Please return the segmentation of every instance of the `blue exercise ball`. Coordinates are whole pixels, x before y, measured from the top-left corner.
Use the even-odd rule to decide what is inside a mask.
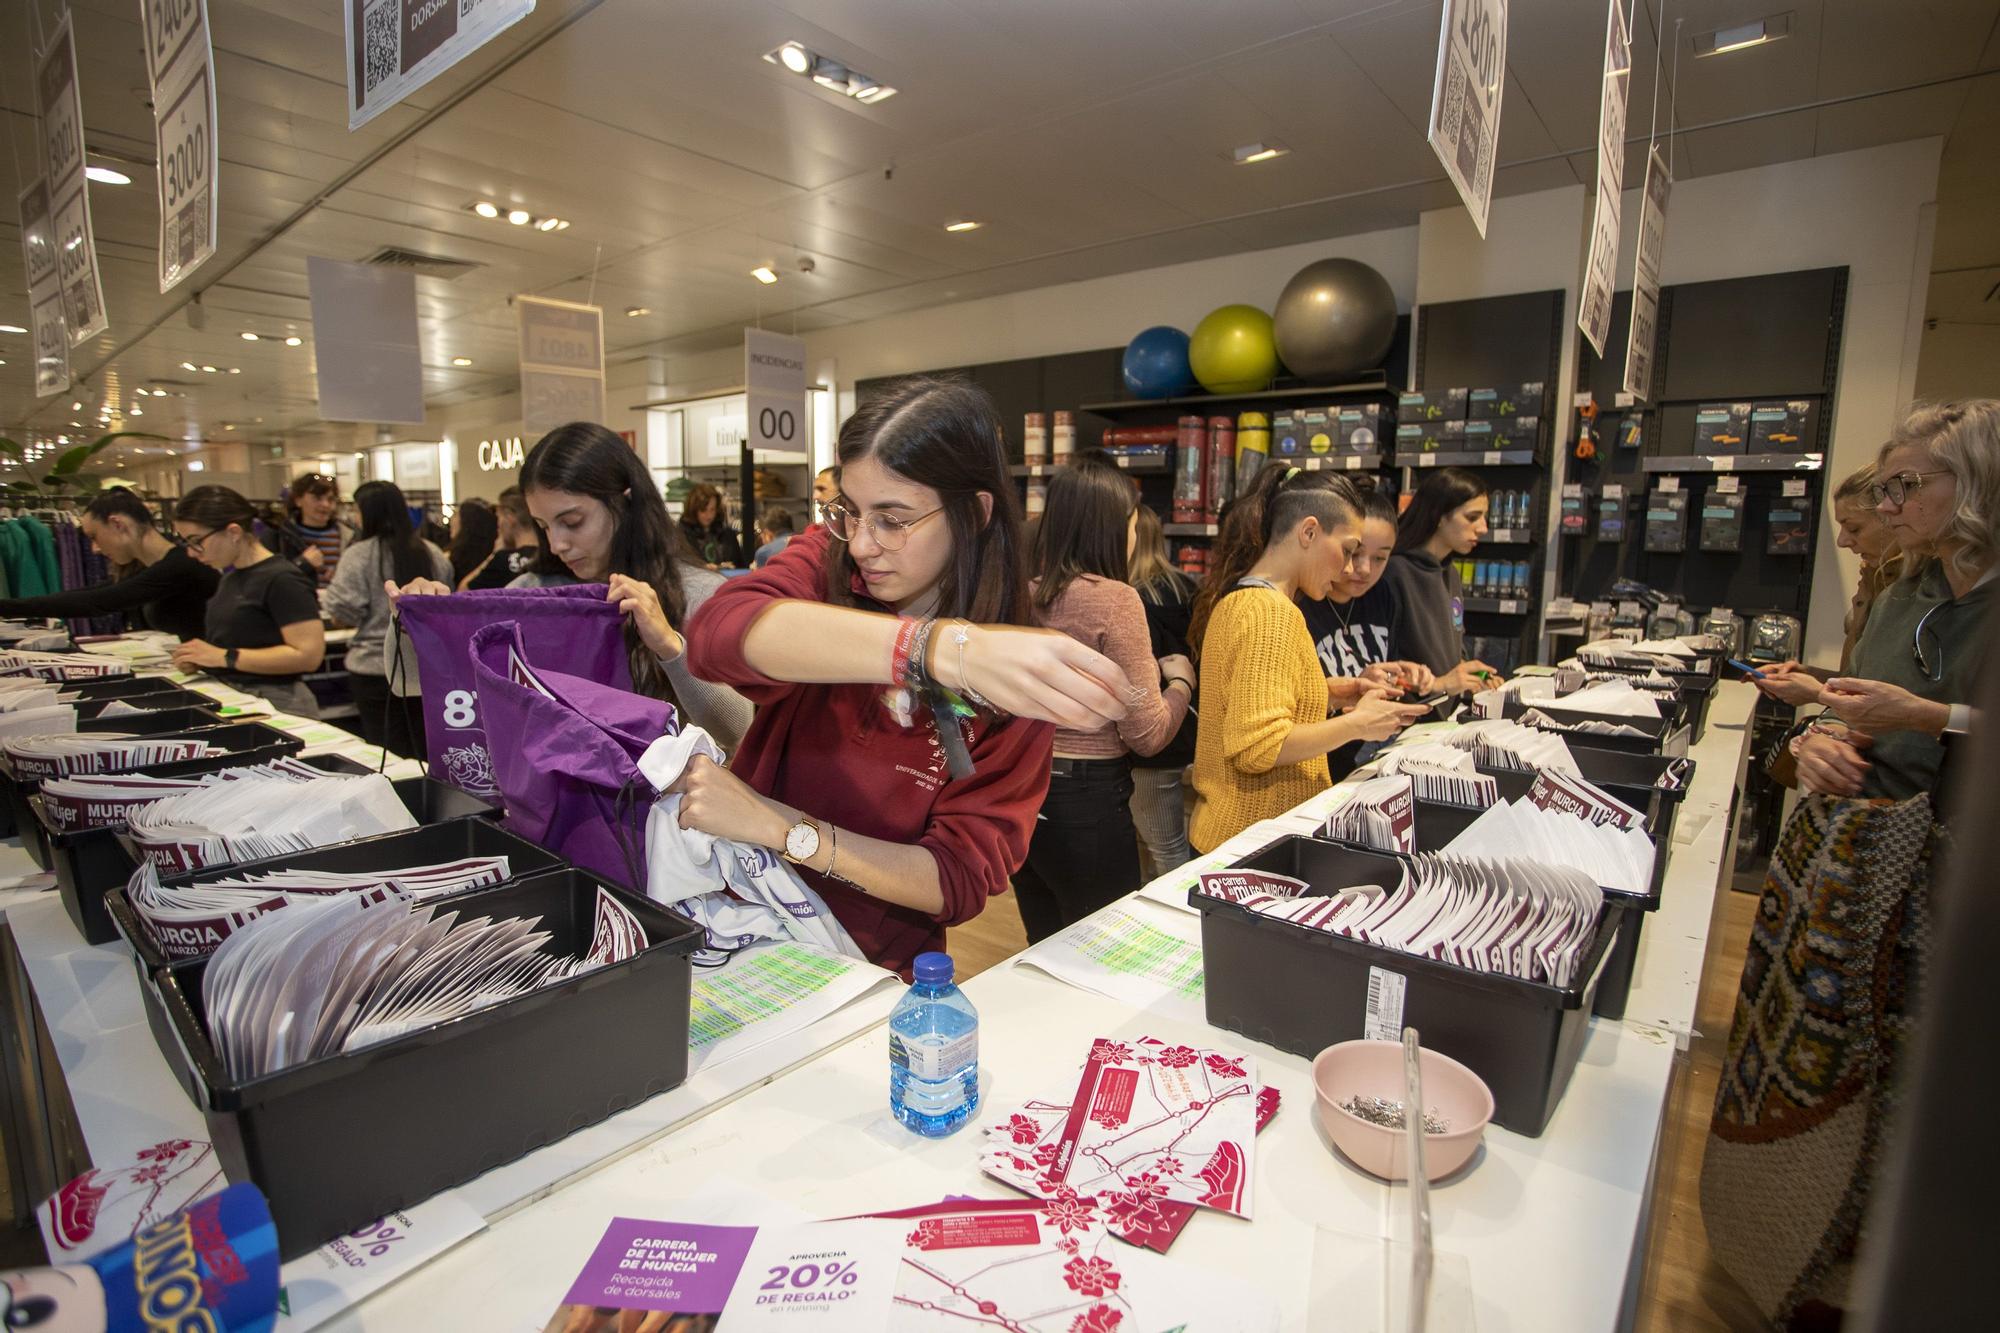
[[[1133,397],[1145,399],[1172,397],[1187,392],[1195,383],[1189,357],[1189,335],[1171,326],[1154,326],[1144,330],[1132,339],[1125,352],[1122,365],[1123,382]]]

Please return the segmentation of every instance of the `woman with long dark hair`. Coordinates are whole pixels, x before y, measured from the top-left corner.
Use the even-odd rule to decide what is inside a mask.
[[[690,615],[724,583],[721,577],[693,564],[648,470],[624,440],[600,424],[573,422],[550,431],[529,451],[519,474],[522,499],[534,525],[540,552],[534,568],[516,577],[508,587],[531,587],[606,582],[609,597],[627,617],[626,637],[632,682],[637,692],[674,703],[683,720],[705,728],[725,750],[733,748],[749,723],[750,705],[734,691],[697,678],[689,673],[681,630]],[[399,589],[397,595],[450,593],[448,583],[423,581]]]
[[[1323,598],[1348,578],[1361,538],[1363,502],[1351,482],[1337,474],[1273,465],[1261,471],[1247,494],[1236,499],[1231,534],[1196,602],[1190,635],[1199,654],[1203,709],[1193,768],[1195,800],[1189,836],[1196,851],[1208,852],[1253,824],[1283,813],[1331,785],[1326,755],[1351,741],[1387,739],[1429,709],[1396,703],[1387,689],[1371,688],[1340,716],[1328,718],[1329,689],[1296,595]]]
[[[412,700],[422,693],[413,649],[395,633],[388,587],[425,579],[443,579],[451,573],[447,556],[417,534],[403,493],[393,482],[376,480],[363,483],[353,495],[360,519],[359,538],[347,546],[323,597],[324,611],[337,622],[356,627],[346,658],[351,693],[358,713],[358,731],[365,740],[399,755],[415,757],[425,754],[422,711]]]
[[[1157,876],[1179,867],[1192,857],[1187,835],[1185,770],[1193,760],[1198,724],[1191,709],[1173,738],[1153,755],[1133,755],[1131,814],[1146,862],[1141,874]],[[1142,503],[1134,510],[1134,540],[1126,579],[1139,594],[1147,621],[1152,655],[1158,660],[1190,656],[1188,632],[1198,584],[1169,562],[1163,527],[1156,511]]]
[[[127,488],[113,487],[95,496],[79,516],[79,527],[97,551],[118,570],[126,571],[105,584],[35,597],[0,599],[0,615],[13,618],[84,617],[139,612],[147,628],[176,635],[183,640],[201,637],[205,630],[206,607],[219,582],[216,571],[201,564],[159,530],[154,512],[148,504]]]
[[[537,566],[541,553],[534,522],[519,487],[511,486],[502,490],[494,505],[496,538],[490,555],[456,584],[460,591],[502,588]]]
[[[187,493],[175,504],[174,525],[190,555],[222,576],[206,608],[204,637],[186,641],[173,651],[173,664],[180,670],[204,670],[238,689],[262,697],[289,713],[316,719],[319,707],[302,677],[318,669],[324,660],[325,641],[316,588],[311,577],[298,565],[274,555],[255,534],[256,511],[244,497],[227,487],[206,484]]]
[[[1396,634],[1390,657],[1422,663],[1436,675],[1434,688],[1454,695],[1488,689],[1503,683],[1499,673],[1485,663],[1466,659],[1464,649],[1464,593],[1454,559],[1470,554],[1487,532],[1488,495],[1484,481],[1466,469],[1448,467],[1429,472],[1398,521],[1396,548],[1382,579],[1397,603]]]
[[[793,862],[873,962],[905,971],[918,953],[943,947],[944,927],[972,919],[1022,864],[1049,781],[1053,723],[1085,732],[1125,717],[1130,686],[1114,661],[1063,634],[1033,628],[1019,512],[993,404],[981,390],[965,384],[914,376],[867,400],[840,431],[841,496],[824,508],[825,524],[799,535],[762,570],[732,580],[693,617],[688,652],[696,674],[740,688],[758,709],[729,770],[697,757],[678,782],[682,825],[777,851]]]
[[[727,523],[725,498],[719,489],[706,483],[698,483],[690,490],[679,520],[682,536],[696,561],[712,571],[743,566],[744,562],[740,535]]]
[[[494,507],[482,499],[472,498],[455,505],[450,527],[451,539],[447,553],[450,561],[451,581],[454,587],[462,587],[471,574],[486,563],[495,552],[498,535],[498,522]]]
[[[1133,756],[1155,753],[1173,739],[1193,700],[1194,666],[1184,655],[1155,659],[1142,598],[1125,580],[1139,509],[1131,478],[1096,453],[1084,453],[1054,473],[1030,560],[1032,600],[1039,623],[1071,636],[1116,662],[1132,685],[1126,716],[1113,725],[1056,731],[1051,781],[1024,863],[1012,881],[1029,940],[1036,943],[1139,886],[1137,838],[1130,811]]]

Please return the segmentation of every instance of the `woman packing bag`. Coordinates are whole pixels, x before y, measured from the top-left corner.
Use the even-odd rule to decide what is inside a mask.
[[[402,490],[390,481],[363,482],[353,497],[361,520],[360,537],[344,549],[321,601],[328,616],[355,629],[345,660],[362,739],[400,756],[418,757],[425,751],[418,668],[414,652],[407,652],[394,628],[386,584],[441,577],[450,572],[447,556],[417,535]]]

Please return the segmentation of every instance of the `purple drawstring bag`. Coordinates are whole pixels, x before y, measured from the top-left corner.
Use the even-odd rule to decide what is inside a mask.
[[[410,597],[399,600],[397,613],[417,653],[430,773],[435,777],[479,796],[495,796],[494,765],[475,688],[470,643],[476,630],[507,621],[519,625],[525,660],[537,670],[552,670],[626,690],[632,685],[622,616],[608,600],[605,584],[458,592],[447,596]]]
[[[645,826],[655,793],[636,762],[656,738],[678,732],[671,704],[529,663],[520,625],[509,622],[482,627],[473,634],[470,647],[477,704],[492,741],[493,775],[506,809],[505,824],[510,830],[634,892],[645,894]]]

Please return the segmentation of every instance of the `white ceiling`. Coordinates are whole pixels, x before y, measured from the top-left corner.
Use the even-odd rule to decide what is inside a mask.
[[[756,318],[789,313],[805,331],[952,300],[1395,225],[1455,200],[1423,138],[1441,7],[1437,0],[788,0],[541,0],[535,14],[360,131],[346,131],[340,0],[212,0],[221,154],[221,251],[196,277],[207,327],[190,328],[184,290],[162,298],[154,280],[155,211],[137,0],[68,0],[77,25],[87,143],[99,160],[138,165],[132,187],[91,187],[111,331],[73,355],[86,389],[37,404],[25,338],[0,336],[0,424],[45,431],[93,421],[100,403],[151,405],[135,427],[267,438],[317,419],[304,260],[314,254],[355,261],[388,244],[483,265],[455,281],[418,279],[427,399],[438,405],[505,391],[513,381],[512,292],[594,299],[606,308],[612,360],[722,346]],[[1958,130],[1946,158],[1990,173],[2000,88],[2000,59],[2000,0],[1637,0],[1628,179],[1638,179],[1654,97],[1655,24],[1682,20],[1677,173],[1699,175]],[[1514,0],[1497,194],[1591,181],[1605,7],[1598,0]],[[0,196],[12,198],[35,145],[27,107],[33,19],[52,20],[61,0],[8,0],[0,9],[0,105],[13,151],[0,159]],[[792,38],[902,90],[874,108],[832,97],[759,57]],[[1694,61],[1685,39],[1792,5],[1792,37],[1752,51]],[[26,323],[17,225],[0,221],[0,323]],[[569,230],[545,234],[475,217],[465,206],[478,197],[572,220]],[[1991,226],[1938,244],[1966,263],[2000,262]],[[1246,169],[1227,160],[1232,146],[1265,139],[1289,144],[1291,155]],[[174,380],[188,395],[152,405],[131,389]],[[770,261],[786,273],[778,287],[759,287],[747,270]],[[245,331],[307,338],[299,349],[239,339]],[[941,224],[965,215],[984,229],[948,236]],[[188,374],[182,361],[241,373]]]

